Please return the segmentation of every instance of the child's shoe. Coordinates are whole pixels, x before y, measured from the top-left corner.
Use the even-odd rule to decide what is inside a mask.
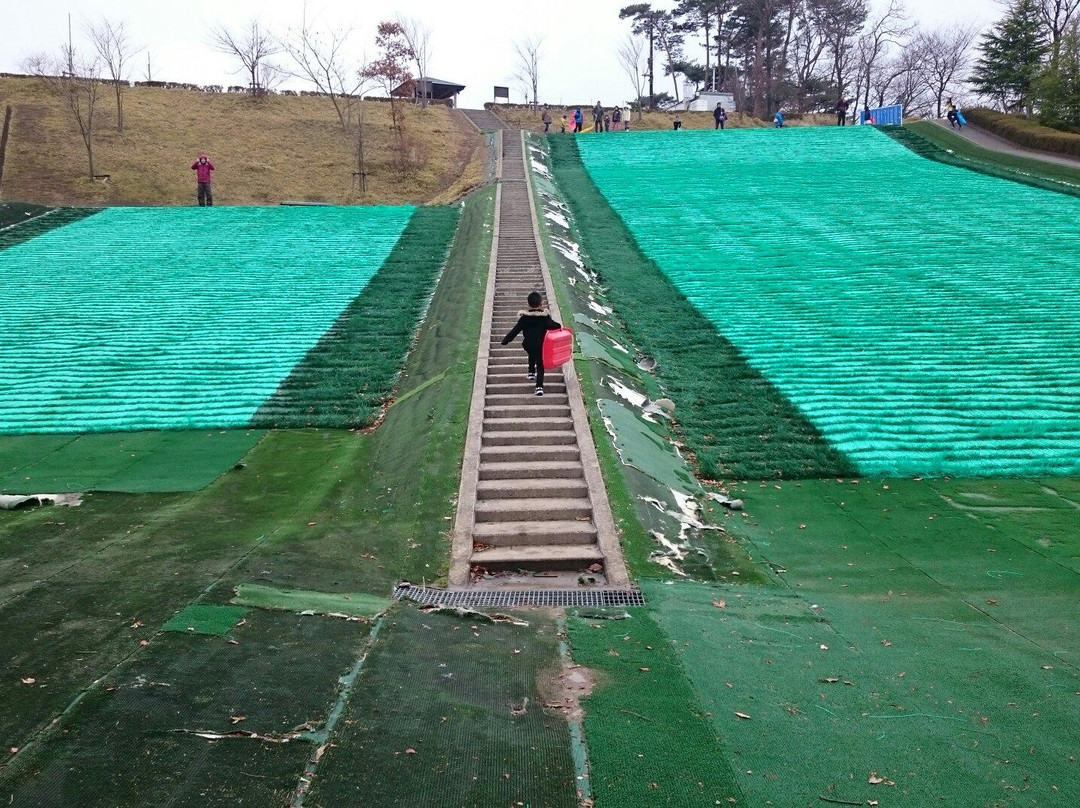
[[[537,387],[535,393],[536,396],[541,397],[544,395],[544,391],[542,387]]]

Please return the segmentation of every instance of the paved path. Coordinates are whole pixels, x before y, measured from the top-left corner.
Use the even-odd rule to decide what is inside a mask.
[[[938,120],[934,123],[977,145],[990,150],[1011,155],[1035,159],[1080,169],[1080,159],[1026,148],[1017,145],[992,133],[969,124],[962,129],[953,129],[944,121]]]
[[[521,132],[502,130],[494,241],[455,528],[450,586],[569,588],[581,585],[580,574],[592,575],[599,585],[627,586],[628,580],[573,365],[547,372],[544,397],[534,396],[534,383],[526,379],[526,357],[519,340],[504,348],[500,340],[514,325],[530,291],[545,292],[555,318],[559,319],[547,266],[540,253],[534,207],[524,163]],[[483,571],[501,573],[497,578],[482,578]]]

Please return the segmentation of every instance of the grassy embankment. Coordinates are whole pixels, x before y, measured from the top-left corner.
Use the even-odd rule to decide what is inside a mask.
[[[983,107],[964,112],[971,123],[1010,141],[1022,147],[1075,157],[1080,157],[1080,133],[1058,129],[1044,125],[1036,119],[1001,112]]]
[[[1033,158],[1003,153],[982,147],[953,133],[932,121],[917,121],[905,125],[904,129],[913,132],[922,138],[960,158],[982,164],[1007,169],[1009,173],[1001,176],[1011,179],[1018,179],[1017,173],[1048,179],[1058,183],[1068,183],[1080,187],[1080,168],[1072,167]]]
[[[85,147],[72,119],[37,80],[3,78],[0,82],[0,109],[10,103],[14,109],[2,197],[48,205],[189,205],[195,202],[195,180],[189,164],[203,151],[210,154],[217,168],[214,179],[216,205],[263,205],[291,201],[316,201],[337,204],[422,204],[450,202],[482,182],[487,153],[484,142],[471,127],[445,107],[405,107],[405,125],[412,168],[403,175],[395,166],[389,104],[365,101],[365,145],[369,186],[366,195],[359,192],[352,177],[357,165],[354,137],[345,137],[328,98],[272,96],[258,101],[247,96],[135,87],[125,93],[125,132],[116,132],[113,96],[104,93],[96,111],[95,172],[110,175],[108,182],[88,180]]]
[[[682,120],[683,128],[689,130],[714,129],[715,125],[712,112],[675,112],[644,112],[640,119],[635,113],[631,123],[631,131],[654,130],[671,130],[676,116]],[[493,112],[511,126],[531,131],[542,132],[541,114],[524,107],[496,107]],[[725,128],[769,128],[772,122],[757,119],[749,115],[729,111],[729,117]],[[824,115],[807,115],[800,118],[786,119],[785,126],[817,126],[835,123],[835,117]],[[553,119],[552,132],[559,132],[560,116],[564,114],[570,119],[574,108],[561,108],[553,105],[550,109]],[[592,124],[590,109],[582,109],[586,119],[586,131]]]

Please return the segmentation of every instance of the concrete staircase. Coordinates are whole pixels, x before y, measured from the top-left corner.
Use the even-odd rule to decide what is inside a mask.
[[[476,110],[472,110],[458,109],[479,131],[486,132],[502,130],[507,128],[504,122],[487,109]]]
[[[497,220],[467,447],[455,528],[454,556],[450,586],[533,586],[626,585],[628,581],[572,364],[547,373],[544,397],[535,396],[535,384],[526,378],[527,360],[519,339],[504,348],[500,340],[514,325],[530,291],[540,291],[551,304],[555,300],[545,264],[540,257],[529,183],[525,174],[520,132],[502,131],[501,180],[497,193]]]

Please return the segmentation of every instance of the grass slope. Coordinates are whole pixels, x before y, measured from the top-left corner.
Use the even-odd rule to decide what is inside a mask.
[[[903,127],[882,127],[881,131],[921,156],[950,165],[966,168],[981,173],[1075,196],[1080,196],[1080,169],[1036,159],[1003,153],[984,148],[952,133],[939,125],[928,121],[908,123]]]
[[[273,205],[285,200],[305,200],[344,204],[422,204],[441,196],[454,186],[484,142],[476,132],[445,106],[405,108],[408,159],[414,167],[404,174],[395,165],[389,104],[365,101],[365,141],[369,191],[360,195],[351,173],[357,170],[354,137],[344,135],[329,99],[273,96],[258,101],[242,94],[207,94],[184,90],[132,88],[125,95],[125,132],[115,131],[114,99],[105,92],[96,113],[95,171],[112,175],[107,183],[87,180],[85,149],[74,125],[56,100],[32,79],[0,79],[0,108],[10,103],[14,108],[3,190],[7,198],[49,205],[195,205],[195,180],[189,164],[202,152],[208,152],[215,163],[215,203],[221,205]],[[469,188],[458,186],[451,199]]]
[[[252,425],[279,428],[370,426],[379,416],[383,404],[390,395],[439,272],[445,261],[459,221],[460,207],[417,208],[394,250],[374,277],[253,418]]]
[[[640,251],[630,233],[599,192],[581,162],[575,140],[555,136],[549,140],[555,174],[582,231],[584,250],[591,260],[590,265],[607,286],[609,297],[637,346],[656,358],[658,376],[677,405],[676,418],[703,478],[752,479],[844,475],[852,468],[847,460],[826,443],[816,429],[762,375],[749,366],[742,356]]]

